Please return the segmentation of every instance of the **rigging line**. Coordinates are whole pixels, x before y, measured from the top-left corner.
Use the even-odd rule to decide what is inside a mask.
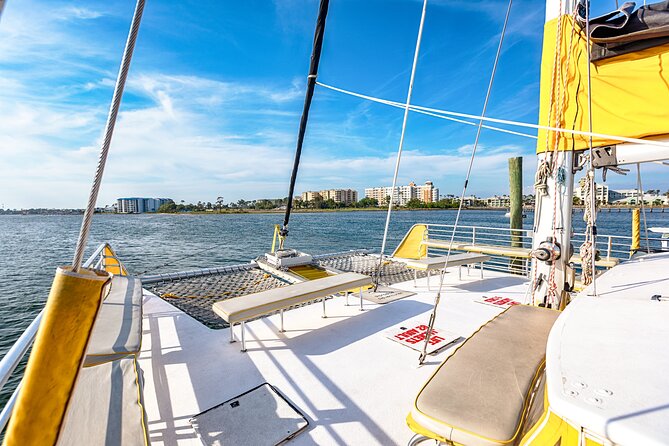
[[[282,228],[280,232],[281,237],[280,242],[280,248],[283,248],[283,239],[288,235],[288,225],[293,203],[293,197],[300,160],[308,118],[316,81],[321,54],[327,16],[329,4],[329,0],[321,0],[315,31],[314,40],[307,83],[304,105],[299,127],[297,143],[292,171],[290,181],[288,199]]]
[[[479,122],[474,143],[458,208],[449,243],[444,266],[441,270],[439,286],[435,299],[433,308],[430,317],[422,350],[419,359],[419,364],[422,365],[427,355],[427,350],[436,318],[437,310],[442,293],[446,268],[450,257],[453,244],[463,205],[464,199],[467,189],[482,129],[483,122],[482,118]],[[509,0],[508,5],[492,70],[483,106],[481,115],[485,116],[495,77],[502,49],[505,34],[513,0]]]
[[[646,216],[645,204],[643,187],[641,180],[640,163],[636,163],[637,169],[637,194],[640,205],[642,215],[644,224],[645,235],[647,252],[650,253],[649,237]]]
[[[583,136],[590,136],[605,139],[609,139],[624,142],[657,146],[665,148],[669,148],[669,143],[660,141],[626,137],[618,135],[613,135],[547,126],[503,119],[480,116],[470,114],[414,105],[410,105],[410,110],[415,112],[422,111],[428,111],[445,115],[471,119],[480,120],[519,127],[529,128]],[[345,94],[379,103],[385,104],[389,101],[362,94],[318,82],[319,85],[325,88]]]
[[[478,126],[478,123],[426,111],[415,109],[414,106],[410,106],[410,111],[421,114],[468,125],[474,126]],[[537,139],[539,138],[535,135],[528,134],[493,126],[483,125],[483,128],[495,131],[533,139]],[[381,99],[366,97],[363,95],[354,94],[354,96],[358,96],[363,98],[372,100],[379,103],[397,108],[405,109],[405,104],[393,101]],[[322,87],[334,90],[340,90],[317,81],[316,84]]]
[[[72,267],[73,272],[78,272],[81,266],[89,234],[93,216],[110,146],[117,117],[120,106],[124,88],[131,62],[145,4],[145,0],[137,0],[128,37],[126,43],[107,119],[104,138],[93,183],[84,215],[74,255]]]
[[[427,0],[424,0],[422,10],[412,67],[408,89],[406,102],[397,154],[391,190],[391,195],[389,200],[382,242],[381,250],[379,258],[379,263],[374,282],[374,292],[378,288],[387,240],[389,226],[399,169],[405,136],[408,117],[416,70],[421,44],[427,5]]]
[[[590,245],[589,249],[592,250],[591,257],[592,279],[592,291],[594,296],[597,296],[596,277],[596,253],[597,231],[596,227],[597,219],[596,196],[596,188],[594,166],[593,160],[594,156],[593,149],[593,138],[591,133],[589,136],[589,160],[588,179],[590,183],[590,194],[589,198],[591,205],[591,212],[587,223],[590,235]],[[588,120],[589,132],[592,133],[593,128],[592,105],[591,57],[590,12],[590,4],[587,0],[585,5],[586,21],[586,33],[587,73]]]

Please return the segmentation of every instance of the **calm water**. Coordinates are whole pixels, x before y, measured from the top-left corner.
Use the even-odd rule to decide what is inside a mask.
[[[91,233],[88,255],[102,241],[110,242],[131,273],[178,271],[186,269],[244,263],[268,250],[271,245],[274,224],[282,222],[282,214],[232,214],[228,215],[96,215]],[[55,267],[70,263],[82,216],[0,216],[0,337],[0,356],[4,354],[42,307],[48,294]],[[361,248],[380,249],[385,212],[369,212],[294,214],[291,219],[291,230],[288,245],[314,254]],[[395,212],[392,218],[387,252],[391,252],[411,225],[417,222],[453,224],[456,212],[452,210]],[[631,214],[602,212],[598,218],[599,234],[630,235]],[[460,224],[505,227],[509,224],[503,211],[464,211]],[[656,213],[648,214],[648,226],[669,226],[669,214]],[[577,231],[583,229],[582,214],[576,213],[574,220]],[[0,394],[1,405],[14,385],[7,385]],[[531,227],[533,215],[529,214],[525,222],[527,228]]]

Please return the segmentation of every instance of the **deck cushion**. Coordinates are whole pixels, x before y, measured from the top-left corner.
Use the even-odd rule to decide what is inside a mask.
[[[135,356],[130,356],[93,367],[89,367],[81,369],[74,392],[71,397],[61,433],[57,442],[58,446],[81,445],[148,445],[148,438],[145,423],[145,414],[141,395],[143,382]]]
[[[510,308],[484,325],[443,362],[420,391],[408,420],[411,427],[425,435],[427,431],[434,434],[429,436],[467,445],[493,445],[508,444],[514,441],[520,431],[525,414],[528,398],[544,365],[547,337],[559,311],[524,305],[517,305]]]
[[[292,306],[318,299],[336,293],[371,284],[371,277],[361,274],[349,272],[264,291],[257,293],[233,298],[215,303],[212,308],[215,313],[229,323],[233,324],[288,308]]]
[[[142,318],[142,283],[138,278],[123,276],[113,276],[110,292],[103,302],[94,327],[86,352],[85,366],[91,366],[120,358],[127,355],[136,353],[140,350],[141,342]]]

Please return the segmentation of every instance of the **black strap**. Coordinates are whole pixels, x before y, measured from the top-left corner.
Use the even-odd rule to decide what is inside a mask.
[[[288,198],[283,225],[280,233],[284,238],[288,233],[288,225],[292,208],[295,184],[299,167],[300,159],[310,108],[314,91],[321,54],[324,33],[329,3],[329,0],[321,0],[315,31],[313,48],[312,52],[305,99],[298,134],[297,144],[292,172],[291,174]]]

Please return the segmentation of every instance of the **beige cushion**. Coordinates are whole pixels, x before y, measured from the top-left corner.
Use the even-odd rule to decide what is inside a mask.
[[[95,365],[120,358],[129,354],[137,353],[140,349],[141,345],[142,317],[142,285],[140,279],[132,277],[114,276],[112,280],[110,292],[103,302],[94,327],[87,349],[87,355],[85,359],[85,366]]]
[[[560,312],[535,306],[517,305],[510,308],[483,326],[448,358],[441,365],[424,386],[417,397],[409,419],[410,425],[415,424],[441,438],[458,443],[470,445],[497,445],[510,443],[516,439],[526,413],[526,404],[544,363],[547,338],[550,330]]]
[[[142,387],[143,383],[135,357],[131,356],[100,365],[81,369],[75,388],[69,403],[62,430],[57,443],[59,446],[80,445],[147,445],[148,441],[142,397]]]
[[[368,285],[372,283],[371,277],[353,272],[348,272],[331,276],[273,289],[253,294],[238,297],[218,302],[213,305],[213,311],[227,322],[233,324],[281,310],[289,307],[321,298],[340,292]]]
[[[447,256],[430,257],[418,260],[406,260],[404,262],[408,267],[421,270],[427,270],[440,269],[446,267],[460,266],[488,261],[491,259],[489,256],[481,254],[469,253],[461,253],[448,256],[448,263],[446,266],[446,260]]]

